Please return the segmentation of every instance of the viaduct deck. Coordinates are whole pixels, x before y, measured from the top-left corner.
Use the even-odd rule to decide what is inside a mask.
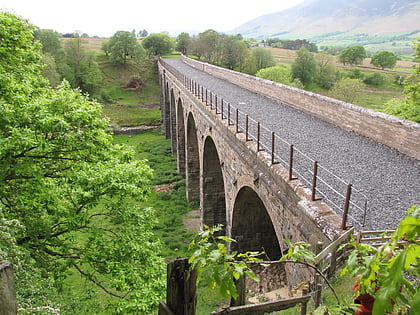
[[[394,228],[410,206],[420,202],[420,166],[418,160],[353,132],[346,131],[332,124],[269,98],[253,92],[194,68],[185,63],[180,59],[167,59],[164,61],[181,73],[187,78],[200,86],[201,90],[205,89],[214,96],[219,97],[219,105],[222,98],[225,105],[229,103],[233,112],[236,107],[244,116],[238,119],[244,120],[245,115],[254,122],[259,122],[263,127],[281,137],[285,142],[292,144],[302,155],[320,163],[323,167],[339,177],[345,182],[353,184],[353,190],[360,194],[360,198],[367,201],[365,214],[363,205],[359,210],[355,210],[351,213],[352,223],[357,227],[364,230]],[[302,169],[302,175],[310,185],[311,174],[306,174]],[[334,199],[329,201],[334,204]],[[365,219],[365,225],[361,222]]]

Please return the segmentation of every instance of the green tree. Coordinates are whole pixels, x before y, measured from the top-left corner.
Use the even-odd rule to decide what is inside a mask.
[[[55,58],[59,58],[62,51],[61,42],[61,35],[57,32],[53,30],[49,29],[36,29],[34,32],[34,37],[41,42],[42,46],[42,49],[43,53],[48,53]]]
[[[95,56],[93,52],[88,52],[84,47],[86,40],[79,38],[73,38],[75,39],[70,39],[65,42],[65,63],[60,64],[60,72],[65,79],[69,81],[72,87],[81,89],[82,91],[92,93],[102,78],[102,76],[98,65],[95,60]]]
[[[373,65],[382,69],[389,68],[394,68],[396,64],[397,60],[397,56],[393,53],[388,51],[382,51],[372,56],[371,63]]]
[[[308,51],[304,46],[297,51],[297,57],[293,63],[291,68],[292,74],[292,79],[299,79],[301,83],[305,86],[313,81],[316,71],[316,62],[314,57],[312,53]]]
[[[136,58],[140,58],[143,51],[141,45],[137,41],[135,35],[130,32],[126,31],[117,31],[111,38],[109,42],[109,46],[107,47],[111,58],[114,62],[125,65],[128,57]]]
[[[189,34],[185,32],[181,32],[183,33],[179,34],[176,40],[176,47],[175,49],[185,55],[186,53],[187,55],[188,46],[189,46],[191,42],[191,38]]]
[[[174,43],[172,39],[168,34],[164,33],[156,33],[150,35],[143,40],[142,44],[144,48],[148,51],[150,55],[163,55],[171,52],[174,48]]]
[[[363,90],[364,89],[364,85],[363,81],[359,79],[343,78],[335,83],[329,94],[329,96],[336,98],[343,101],[351,103],[354,102]]]
[[[338,78],[337,69],[332,65],[333,63],[332,56],[324,53],[320,53],[316,55],[317,67],[316,81],[322,88],[326,89],[330,89],[334,85]]]
[[[344,64],[345,65],[357,65],[362,63],[363,61],[367,56],[364,46],[357,45],[355,46],[351,46],[346,48],[340,53],[338,57],[340,62]]]
[[[66,82],[54,90],[41,75],[40,56],[40,46],[34,43],[31,25],[11,14],[0,12],[0,36],[2,43],[0,50],[0,167],[0,226],[9,226],[0,232],[0,251],[3,259],[7,259],[16,265],[18,297],[43,304],[44,298],[58,291],[71,270],[110,295],[105,301],[114,313],[151,313],[162,296],[164,283],[164,263],[158,255],[160,245],[153,234],[154,212],[149,209],[139,209],[135,204],[147,196],[151,171],[144,161],[134,161],[132,150],[120,145],[113,144],[108,121],[102,117],[101,105],[88,99],[76,90],[72,90]],[[45,283],[54,282],[54,287],[36,282],[45,279]],[[23,277],[32,271],[36,271],[32,277]]]
[[[276,82],[288,85],[292,85],[292,78],[290,69],[283,65],[279,66],[271,67],[259,70],[255,75],[262,78]]]
[[[274,66],[275,65],[275,61],[273,57],[271,52],[267,49],[260,47],[253,50],[252,49],[253,54],[255,57],[257,69],[258,70]]]
[[[407,78],[405,82],[404,91],[405,97],[402,99],[395,99],[388,101],[386,105],[385,112],[389,114],[398,116],[402,118],[414,121],[420,123],[420,66],[417,65],[414,70],[414,73]],[[420,38],[415,42],[416,56],[416,60],[420,63]]]

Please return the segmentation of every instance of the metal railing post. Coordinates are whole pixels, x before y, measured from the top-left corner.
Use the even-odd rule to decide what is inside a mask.
[[[245,130],[245,137],[246,141],[247,141],[251,140],[248,138],[248,128],[249,130],[248,121],[249,121],[248,114],[246,114]]]
[[[292,143],[290,146],[289,164],[289,180],[293,180],[294,179],[293,176],[293,165],[294,151],[294,147]]]
[[[317,180],[318,166],[318,162],[316,161],[314,161],[313,177],[312,182],[312,201],[315,201],[316,199],[316,188]]]
[[[344,205],[343,214],[342,220],[341,229],[345,230],[346,229],[347,219],[349,209],[351,194],[352,188],[352,184],[348,184],[347,186],[346,197]]]

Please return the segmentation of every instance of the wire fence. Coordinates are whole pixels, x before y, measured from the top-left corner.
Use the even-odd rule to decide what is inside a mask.
[[[221,120],[227,120],[228,126],[234,126],[235,133],[244,133],[246,141],[255,141],[258,151],[264,151],[271,155],[271,165],[279,164],[288,170],[288,179],[291,180],[299,179],[310,191],[312,201],[322,200],[326,203],[338,214],[342,215],[342,229],[346,228],[348,218],[353,224],[365,226],[368,203],[367,196],[332,172],[315,160],[275,133],[264,126],[259,122],[237,108],[235,108],[228,102],[194,80],[186,76],[160,58],[161,65],[166,69],[207,107],[215,112]]]

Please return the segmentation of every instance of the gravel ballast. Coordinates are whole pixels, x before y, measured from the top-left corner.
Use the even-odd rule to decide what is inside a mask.
[[[352,184],[355,190],[361,191],[368,199],[367,213],[365,227],[361,224],[363,214],[352,208],[350,214],[357,220],[351,222],[356,228],[366,230],[390,229],[396,227],[398,223],[406,214],[407,208],[420,202],[420,165],[418,161],[367,138],[346,131],[312,116],[230,83],[193,68],[186,64],[180,59],[165,59],[166,62],[188,77],[214,93],[219,97],[230,103],[233,108],[237,107],[250,117],[278,135],[348,183]]]

